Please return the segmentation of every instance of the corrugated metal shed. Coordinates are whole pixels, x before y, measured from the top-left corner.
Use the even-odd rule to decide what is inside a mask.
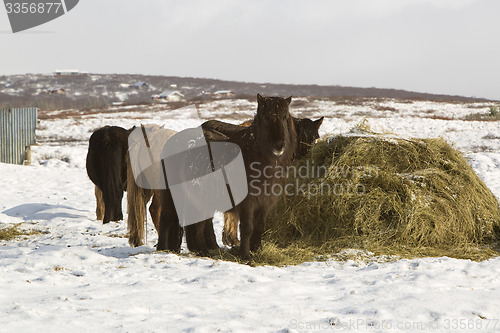
[[[19,164],[24,164],[30,146],[36,143],[35,131],[36,129],[38,108],[2,108],[0,111],[0,162],[4,163]]]

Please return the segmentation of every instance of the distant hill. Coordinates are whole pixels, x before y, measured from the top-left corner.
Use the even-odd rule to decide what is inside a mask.
[[[223,90],[231,90],[234,94],[233,98],[255,98],[255,94],[303,97],[346,98],[382,98],[413,99],[437,101],[453,101],[462,102],[487,101],[483,99],[412,92],[404,90],[334,86],[278,84],[241,82],[210,79],[125,74],[84,74],[71,75],[33,74],[0,76],[0,107],[10,106],[15,107],[35,106],[44,110],[67,109],[85,109],[106,106],[119,103],[126,104],[153,104],[152,95],[161,93],[165,91],[179,91],[187,102],[211,99],[215,98],[212,93]],[[135,85],[142,82],[146,84]]]

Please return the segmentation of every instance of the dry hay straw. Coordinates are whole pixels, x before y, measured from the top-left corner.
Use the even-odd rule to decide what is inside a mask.
[[[301,177],[296,173],[290,174],[287,181],[306,190],[282,200],[268,219],[268,230],[265,236],[266,246],[274,251],[278,248],[289,257],[283,262],[299,262],[304,259],[309,260],[319,255],[332,254],[346,248],[353,248],[371,251],[376,254],[388,254],[398,257],[447,256],[480,260],[499,255],[496,244],[500,223],[500,211],[497,199],[473,170],[463,155],[442,139],[412,139],[372,133],[366,123],[362,123],[353,129],[348,135],[334,136],[322,140],[313,147],[307,160],[302,161],[298,168],[307,168],[309,174],[318,173],[318,166],[323,166],[323,177]]]

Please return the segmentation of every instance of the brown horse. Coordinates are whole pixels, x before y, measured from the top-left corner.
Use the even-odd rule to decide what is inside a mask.
[[[274,169],[285,167],[291,165],[296,149],[297,136],[293,120],[289,112],[291,97],[285,99],[278,97],[264,97],[257,95],[258,106],[254,120],[250,126],[234,133],[227,133],[227,141],[235,143],[240,146],[245,166],[247,183],[252,182],[254,191],[250,191],[245,199],[233,209],[241,224],[241,237],[240,256],[245,259],[250,259],[250,251],[257,251],[261,246],[261,241],[265,226],[265,220],[270,209],[275,205],[277,197],[266,192],[265,187],[282,182],[282,178],[276,176]],[[160,232],[158,246],[158,250],[168,249],[173,250],[180,243],[178,230],[179,225],[171,195],[167,191],[162,191],[161,204]],[[211,219],[186,227],[186,238],[189,249],[205,255],[212,247],[217,247]],[[267,177],[270,173],[271,177]]]
[[[134,168],[132,165],[130,156],[137,158],[138,152],[146,147],[141,146],[141,141],[136,141],[137,137],[133,137],[127,156],[127,197],[128,217],[127,221],[129,232],[129,244],[134,247],[142,245],[146,234],[144,224],[147,215],[146,206],[151,199],[151,204],[149,209],[153,223],[158,234],[158,249],[163,250],[179,251],[182,239],[183,229],[179,227],[178,219],[172,197],[169,189],[164,190],[145,188],[138,185],[135,177],[140,177],[140,173],[145,173],[153,179],[162,179],[169,180],[165,177],[162,177],[163,167],[161,163],[154,163],[145,170],[136,170],[139,174],[134,176]],[[164,147],[167,141],[171,139],[177,132],[165,129],[157,125],[150,125],[144,126],[140,127],[149,132],[148,137],[148,145],[156,147]],[[207,132],[205,138],[210,141],[223,141],[228,137],[215,131],[211,132]],[[165,232],[160,232],[160,219],[170,221]],[[197,252],[196,245],[192,245],[191,237],[187,241],[191,250]],[[214,237],[212,241],[216,244]],[[162,206],[159,202],[163,202]]]
[[[134,168],[132,165],[130,156],[137,156],[137,152],[144,148],[140,144],[140,142],[133,139],[131,144],[128,148],[128,152],[126,156],[127,174],[127,205],[128,213],[127,222],[129,233],[129,244],[135,247],[143,244],[146,234],[145,223],[147,216],[147,212],[146,208],[149,201],[152,200],[149,209],[152,220],[156,230],[159,231],[159,225],[161,209],[160,204],[160,190],[156,189],[144,188],[138,185],[134,176]],[[141,125],[141,129],[150,131],[155,133],[153,137],[149,137],[150,140],[154,140],[160,147],[176,132],[171,130],[167,130],[160,126],[156,125]],[[146,171],[160,178],[161,168],[159,165],[154,165]],[[135,132],[130,134],[131,138]],[[131,131],[135,129],[135,126]]]
[[[307,118],[293,118],[293,119],[297,134],[297,150],[295,158],[297,160],[304,158],[308,153],[312,145],[319,137],[319,128],[323,121],[324,117],[322,117],[314,121]],[[223,244],[231,246],[239,245],[241,243],[238,239],[238,224],[239,220],[232,210],[224,213],[224,227],[222,237]],[[231,126],[226,126],[211,121],[213,123],[205,123],[207,128],[213,128],[227,135],[229,133],[241,130],[241,126],[228,124],[226,124]],[[246,122],[241,125],[245,126]]]
[[[127,151],[127,142],[129,131],[123,128],[116,126],[105,126],[95,131],[91,136],[89,140],[89,148],[86,160],[86,167],[88,176],[95,185],[95,194],[97,203],[96,214],[98,220],[103,220],[103,224],[112,221],[118,221],[123,219],[122,204],[123,192],[126,186],[126,167],[125,158]]]

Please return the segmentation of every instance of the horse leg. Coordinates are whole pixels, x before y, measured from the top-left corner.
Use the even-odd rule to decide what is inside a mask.
[[[262,240],[262,236],[264,232],[265,228],[266,216],[266,212],[263,208],[259,208],[261,209],[256,210],[255,215],[254,222],[254,228],[250,241],[250,249],[253,253],[254,252],[258,251],[261,247]]]
[[[160,195],[158,191],[154,191],[151,204],[149,208],[150,214],[157,233],[159,233],[159,228],[161,213],[161,208]]]
[[[160,214],[159,227],[157,249],[159,251],[169,250],[169,231],[172,220],[170,214],[170,210],[174,209],[172,199],[169,190],[160,190]]]
[[[171,216],[171,219],[175,222],[171,224],[170,229],[168,234],[169,236],[168,242],[169,244],[169,250],[173,252],[179,253],[181,247],[184,231],[182,227],[180,227],[176,212],[174,211]]]
[[[224,227],[222,237],[223,244],[230,246],[236,246],[240,245],[240,241],[238,239],[238,225],[239,219],[234,211],[229,211],[224,213]]]
[[[253,232],[254,226],[253,214],[245,209],[240,215],[240,234],[241,238],[240,245],[240,257],[245,260],[250,260],[250,242]]]
[[[189,250],[198,254],[202,256],[208,256],[209,252],[208,247],[205,240],[205,226],[207,221],[202,221],[197,223],[189,225],[185,227],[187,245]]]
[[[183,235],[183,229],[180,225],[177,213],[170,190],[166,190],[166,194],[168,201],[166,216],[167,216],[169,220],[167,234],[168,240],[167,238],[168,244],[168,250],[178,253],[181,247]],[[161,205],[160,207],[160,211],[163,212]]]
[[[99,220],[103,220],[104,218],[104,213],[105,209],[104,205],[103,194],[99,187],[96,184],[95,186],[96,208],[96,219]]]
[[[213,226],[213,219],[209,219],[205,221],[204,230],[204,235],[206,246],[207,246],[209,250],[219,249],[219,247],[217,243],[215,234]]]
[[[114,213],[111,219],[111,221],[119,221],[123,220],[122,204],[123,196],[123,191],[121,188],[121,187],[116,189],[117,193],[116,194],[114,206],[115,208]]]
[[[182,239],[182,229],[179,225],[179,222],[170,190],[160,190],[160,213],[159,226],[157,250],[159,251],[166,250],[177,252],[179,252]]]
[[[104,214],[103,223],[105,224],[110,222],[111,220],[112,210],[113,212],[115,208],[113,206],[109,193],[106,188],[104,188],[102,189],[104,204]]]

